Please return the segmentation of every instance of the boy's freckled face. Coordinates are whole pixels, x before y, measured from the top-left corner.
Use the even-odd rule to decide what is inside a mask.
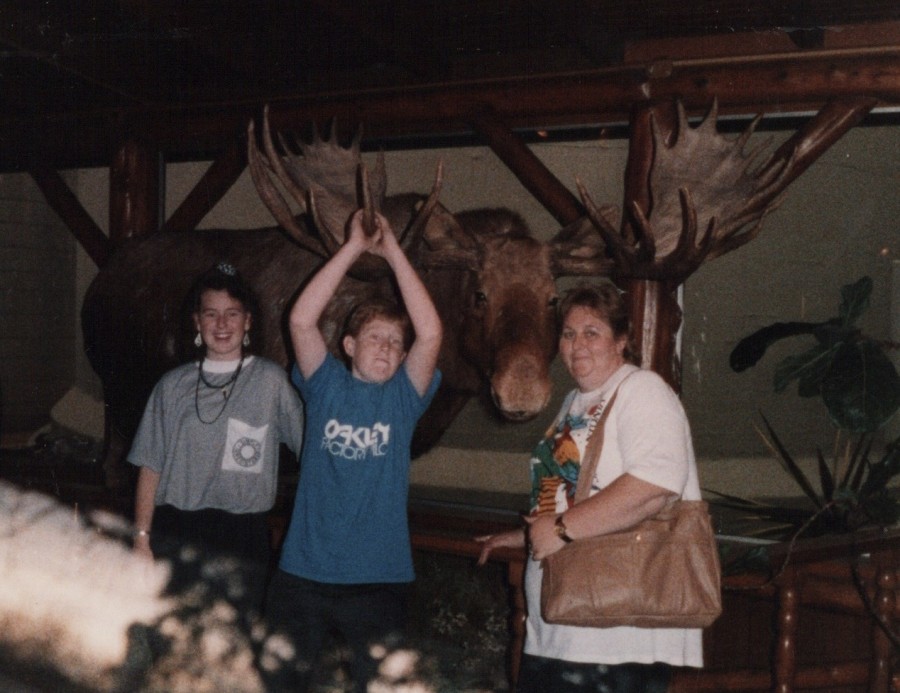
[[[353,375],[363,381],[373,383],[384,383],[394,375],[405,357],[403,331],[398,323],[376,317],[365,324],[356,337],[345,336],[343,346],[351,361]]]

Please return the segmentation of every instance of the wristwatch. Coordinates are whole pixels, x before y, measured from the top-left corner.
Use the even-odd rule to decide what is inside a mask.
[[[573,541],[572,537],[568,535],[566,526],[563,519],[563,514],[561,514],[556,517],[555,524],[555,531],[556,535],[566,543],[569,543]]]

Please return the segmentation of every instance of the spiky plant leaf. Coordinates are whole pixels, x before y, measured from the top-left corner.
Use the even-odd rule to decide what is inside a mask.
[[[817,508],[821,508],[823,504],[817,495],[810,482],[781,441],[765,416],[761,414],[764,423],[768,432],[768,438],[763,436],[764,441],[776,454],[778,458],[783,464],[784,467],[795,480],[806,496],[811,499]]]
[[[839,314],[845,327],[853,326],[868,307],[870,297],[873,287],[873,280],[868,276],[864,276],[852,284],[844,285],[841,289],[841,303],[839,309]]]
[[[860,491],[866,472],[870,470],[870,466],[867,458],[863,456],[860,460],[848,486],[841,490],[844,491],[855,494]]]
[[[860,490],[860,496],[870,496],[879,491],[886,489],[891,480],[900,473],[900,436],[889,444],[882,459],[870,466],[870,472]]]
[[[754,509],[767,507],[766,505],[758,501],[740,496],[733,495],[707,488],[703,488],[703,492],[717,496],[725,503],[731,504],[727,507],[735,507],[741,509]]]
[[[824,456],[820,448],[816,449],[820,483],[823,497],[826,503],[831,501],[834,495],[835,485],[834,479],[831,471],[825,460]]]
[[[864,434],[859,436],[851,454],[849,456],[844,474],[839,484],[841,488],[848,487],[859,466],[865,465],[874,440],[873,436]]]

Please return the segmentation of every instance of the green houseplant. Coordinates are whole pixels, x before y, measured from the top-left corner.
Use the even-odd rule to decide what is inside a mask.
[[[782,393],[796,380],[798,396],[821,398],[835,427],[835,435],[828,458],[819,447],[816,451],[818,479],[814,481],[807,476],[768,420],[762,415],[764,430],[760,432],[767,445],[810,502],[800,508],[760,503],[740,497],[719,494],[721,504],[749,512],[757,517],[776,522],[767,529],[768,534],[787,536],[802,531],[807,536],[854,531],[866,527],[884,527],[895,524],[900,518],[900,503],[888,486],[900,470],[900,438],[884,443],[879,453],[874,451],[878,432],[900,407],[900,377],[885,351],[898,345],[876,340],[864,334],[857,326],[858,320],[868,307],[873,285],[871,278],[863,277],[855,283],[842,287],[838,316],[822,322],[786,322],[769,325],[742,339],[731,353],[730,365],[737,373],[756,364],[775,341],[802,336],[814,338],[813,346],[782,360],[775,368],[773,389]]]

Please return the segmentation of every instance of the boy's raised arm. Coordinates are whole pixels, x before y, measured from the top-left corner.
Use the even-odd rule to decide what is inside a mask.
[[[425,395],[435,371],[442,340],[442,323],[429,294],[421,279],[399,245],[386,219],[380,215],[375,215],[379,226],[381,240],[373,250],[384,257],[393,270],[408,314],[414,330],[414,341],[405,360],[405,367],[412,384],[420,395]]]
[[[304,378],[308,378],[317,370],[324,360],[327,353],[327,345],[317,324],[328,303],[349,269],[360,256],[378,242],[378,234],[368,238],[362,231],[361,226],[351,223],[350,236],[345,243],[312,278],[303,290],[291,310],[289,318],[289,327],[297,365]]]

